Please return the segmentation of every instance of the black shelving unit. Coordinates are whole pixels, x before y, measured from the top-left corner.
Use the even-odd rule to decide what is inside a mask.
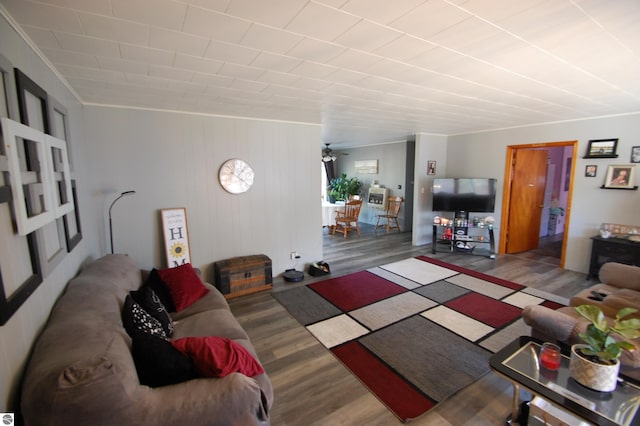
[[[432,254],[436,254],[439,248],[444,248],[449,252],[456,252],[477,255],[483,255],[495,260],[496,255],[495,250],[495,242],[493,228],[492,224],[481,224],[475,225],[469,222],[467,212],[455,212],[454,218],[446,224],[433,224],[432,245]]]

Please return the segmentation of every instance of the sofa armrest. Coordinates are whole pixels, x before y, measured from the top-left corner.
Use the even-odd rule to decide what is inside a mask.
[[[522,314],[524,322],[528,325],[532,327],[534,335],[544,336],[548,340],[554,340],[562,342],[570,342],[572,339],[572,334],[578,322],[578,319],[561,311],[555,310],[539,305],[530,305],[525,307]]]
[[[600,281],[609,285],[620,288],[627,288],[640,291],[640,267],[612,262],[607,262],[599,269],[599,277]]]
[[[232,424],[255,425],[269,423],[270,402],[255,379],[243,375],[239,373],[233,373],[221,379],[196,379],[178,384],[154,388],[140,386],[136,395],[140,418],[135,419],[142,424],[156,425],[197,424],[218,425],[223,426]]]

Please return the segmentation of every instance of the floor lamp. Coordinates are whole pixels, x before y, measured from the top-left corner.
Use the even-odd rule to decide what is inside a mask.
[[[112,255],[114,252],[113,237],[112,226],[112,217],[111,212],[113,207],[115,203],[123,197],[130,195],[134,195],[136,193],[133,189],[128,191],[122,192],[110,205],[108,214],[109,216],[109,222],[110,244],[111,251]]]

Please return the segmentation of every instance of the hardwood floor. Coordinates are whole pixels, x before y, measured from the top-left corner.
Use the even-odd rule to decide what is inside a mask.
[[[400,421],[388,410],[337,360],[271,296],[271,292],[262,292],[229,300],[233,312],[249,334],[262,362],[274,385],[275,401],[271,414],[271,424],[279,425],[400,425]],[[431,245],[411,246],[411,233],[394,233],[374,232],[373,226],[361,224],[362,235],[358,237],[352,234],[345,240],[342,235],[328,235],[324,229],[324,260],[330,264],[332,277],[338,276],[418,255],[431,255]],[[583,274],[561,269],[552,260],[527,253],[512,255],[500,255],[494,260],[479,256],[451,253],[437,253],[434,257],[465,267],[567,297],[592,284]],[[475,383],[462,390],[411,423],[417,425],[502,425],[510,410],[512,388],[510,383],[493,373],[489,373]],[[274,292],[322,280],[327,277],[312,277],[305,273],[305,279],[298,283],[285,283],[281,277],[274,277]]]

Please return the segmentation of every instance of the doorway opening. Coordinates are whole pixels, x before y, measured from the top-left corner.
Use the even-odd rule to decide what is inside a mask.
[[[526,253],[535,256],[544,256],[559,257],[559,266],[564,267],[571,206],[577,141],[558,142],[512,145],[507,148],[502,207],[502,214],[498,252],[504,254]]]

